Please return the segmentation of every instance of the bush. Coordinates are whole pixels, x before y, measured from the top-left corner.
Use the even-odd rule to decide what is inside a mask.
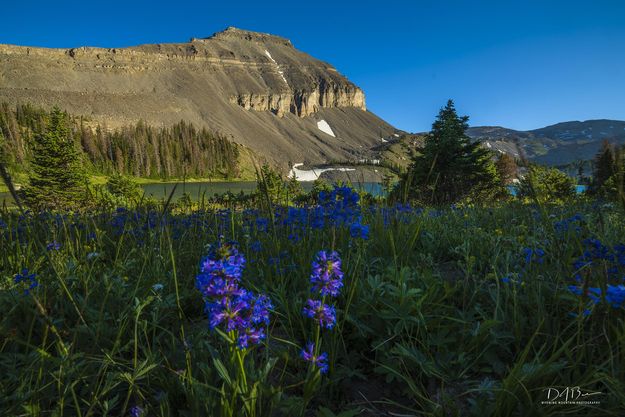
[[[134,200],[140,198],[142,194],[141,187],[131,178],[124,176],[120,174],[116,174],[110,177],[109,177],[106,184],[106,188],[112,195],[130,200]]]
[[[541,203],[560,203],[569,200],[575,196],[575,186],[574,179],[557,169],[543,166],[534,165],[529,167],[528,171],[525,176],[521,179],[519,186],[518,195],[521,198],[532,198],[537,200]]]

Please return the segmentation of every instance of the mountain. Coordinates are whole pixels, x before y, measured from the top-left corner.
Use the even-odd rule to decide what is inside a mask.
[[[566,165],[574,162],[591,160],[599,150],[603,139],[619,144],[625,144],[625,121],[609,120],[590,120],[586,121],[573,121],[560,123],[538,129],[526,131],[519,131],[496,126],[470,127],[466,133],[472,138],[483,142],[486,147],[518,157],[520,151],[529,159],[537,163],[558,166]]]
[[[29,103],[44,109],[57,105],[75,115],[84,115],[110,131],[142,121],[155,126],[170,126],[182,120],[212,131],[252,150],[256,155],[285,167],[287,162],[313,164],[342,160],[354,161],[374,157],[371,149],[380,143],[381,137],[390,137],[398,130],[367,110],[363,91],[338,72],[334,67],[298,50],[286,38],[234,28],[230,28],[206,38],[194,38],[186,43],[154,44],[123,48],[107,48],[85,47],[62,49],[0,45],[0,101],[15,105]]]

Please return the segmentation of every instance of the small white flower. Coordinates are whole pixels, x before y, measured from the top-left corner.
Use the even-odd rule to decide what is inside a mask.
[[[154,284],[152,287],[153,290],[158,292],[159,291],[163,289],[164,285],[160,283],[156,283],[158,284]]]

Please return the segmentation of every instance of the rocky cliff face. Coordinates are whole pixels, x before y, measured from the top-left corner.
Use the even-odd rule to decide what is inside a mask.
[[[279,160],[323,162],[329,159],[354,159],[354,152],[364,152],[378,143],[381,135],[393,133],[393,128],[366,110],[364,92],[329,65],[295,49],[289,40],[277,36],[229,28],[208,38],[193,38],[188,43],[144,45],[126,48],[102,48],[86,47],[58,49],[0,45],[0,102],[19,103],[27,102],[44,107],[58,105],[75,114],[81,114],[105,123],[111,129],[142,119],[152,124],[166,125],[185,120],[220,132],[241,143]],[[318,129],[316,122],[322,119],[329,122],[337,136],[333,139]]]

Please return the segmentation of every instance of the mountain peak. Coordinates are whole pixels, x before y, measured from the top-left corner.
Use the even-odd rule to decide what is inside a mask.
[[[246,30],[230,26],[224,30],[216,33],[209,37],[200,39],[195,38],[191,40],[206,40],[210,39],[221,40],[240,40],[264,43],[275,43],[293,48],[291,41],[285,38],[271,34]]]

